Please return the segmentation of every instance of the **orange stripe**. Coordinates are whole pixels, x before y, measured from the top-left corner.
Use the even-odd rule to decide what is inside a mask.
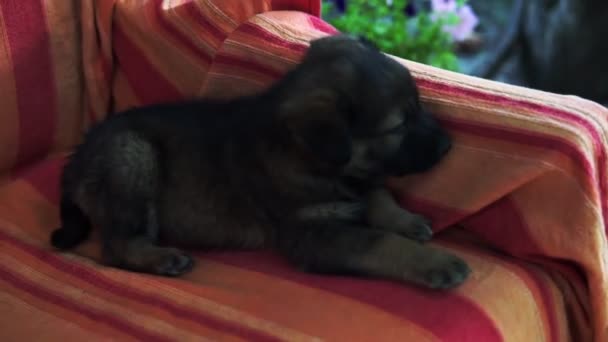
[[[123,72],[120,69],[115,72],[114,85],[113,84],[114,101],[114,108],[115,112],[123,111],[133,107],[141,106],[141,101],[137,97],[134,92],[128,80]]]
[[[215,312],[195,312],[175,304],[168,298],[162,300],[156,295],[148,295],[141,293],[139,284],[135,287],[126,286],[122,283],[113,281],[90,270],[85,272],[85,268],[76,272],[74,267],[61,262],[56,258],[51,258],[44,256],[42,260],[52,261],[54,265],[61,265],[60,271],[67,272],[86,281],[91,281],[96,287],[103,283],[111,291],[118,292],[137,301],[141,301],[145,304],[162,308],[179,317],[205,325],[209,325],[214,329],[221,329],[224,334],[243,336],[250,340],[277,340],[272,336],[281,332],[270,330],[265,332],[264,326],[254,322],[253,325],[244,325],[238,320],[227,321]],[[46,245],[50,231],[48,227],[54,227],[57,223],[56,213],[50,208],[49,204],[38,195],[25,183],[18,181],[13,183],[12,190],[20,189],[24,196],[17,203],[31,203],[27,206],[6,206],[0,201],[0,216],[4,221],[0,221],[0,225],[4,230],[21,237],[26,234],[28,241],[34,240],[37,245],[42,244]],[[31,210],[32,204],[37,202],[36,206],[43,212],[52,213],[41,221],[39,215],[25,214],[28,206]],[[133,273],[122,272],[129,278]],[[0,200],[7,198],[0,192]],[[37,217],[36,219],[21,219],[25,217]],[[6,237],[0,229],[0,235]],[[19,241],[13,239],[13,244]],[[35,253],[46,253],[39,251]]]
[[[414,326],[410,323],[360,303],[312,289],[301,288],[295,284],[245,270],[199,261],[199,265],[193,274],[194,278],[185,278],[201,285],[194,293],[210,300],[234,307],[238,311],[253,313],[279,324],[271,331],[278,334],[282,329],[290,341],[299,335],[296,331],[307,331],[315,336],[319,330],[329,337],[333,336],[337,338],[352,333],[351,337],[366,336],[372,337],[378,330],[370,330],[363,322],[374,322],[374,326],[390,332],[396,336],[413,337],[420,341],[433,340],[432,334]],[[16,181],[11,187],[14,193],[20,193],[23,197],[9,203],[31,203],[23,207],[14,204],[7,208],[0,204],[0,216],[7,220],[11,220],[19,226],[19,235],[26,235],[40,244],[46,244],[50,227],[54,226],[57,219],[55,214],[42,221],[23,219],[40,216],[25,213],[28,207],[30,211],[34,202],[42,212],[53,212],[54,208],[47,204],[24,183]],[[247,292],[266,291],[274,298],[283,298],[268,304],[261,305],[257,296],[242,296],[237,292],[224,290],[220,288],[204,286],[206,284],[224,284],[223,288],[243,288],[245,283]],[[146,288],[170,302],[175,302],[169,291],[163,290],[154,282],[148,287],[142,284],[144,280],[129,273],[123,273],[126,278],[137,278],[137,292],[142,288]],[[179,306],[198,311],[202,309],[222,311],[196,299],[185,293]],[[338,317],[331,320],[308,320],[310,312],[317,312],[319,307],[328,301],[335,302],[336,306],[323,311],[329,316]],[[301,309],[289,315],[284,302],[294,300],[293,292],[299,293],[296,300],[301,301],[297,306]],[[180,286],[181,282],[161,279],[159,283],[184,290]],[[41,266],[33,263],[22,255],[13,253],[18,259],[26,261],[37,269],[46,270]],[[357,327],[350,332],[335,330],[340,327],[353,325],[354,318]],[[238,320],[251,315],[234,314],[234,319]],[[352,318],[348,313],[355,309],[359,314]],[[0,199],[10,196],[0,193]],[[296,330],[280,328],[282,326],[291,327]],[[266,323],[253,323],[256,327]],[[5,230],[11,227],[3,223]],[[63,276],[57,275],[58,279],[64,280]],[[126,279],[123,284],[132,283]],[[309,295],[314,301],[307,300]],[[70,279],[65,279],[68,283],[72,283]]]
[[[143,51],[135,44],[128,39],[127,34],[123,31],[129,28],[123,28],[117,25],[114,32],[114,40],[116,49],[117,61],[121,67],[132,88],[141,102],[146,103],[155,103],[171,101],[175,101],[183,98],[183,96],[174,85],[167,80],[158,70],[147,57]]]
[[[105,49],[111,49],[107,46],[108,40],[107,34],[102,27],[102,20],[98,2],[85,1],[81,3],[81,10],[80,17],[82,41],[82,71],[84,79],[84,109],[87,111],[83,119],[86,124],[80,128],[89,127],[92,122],[96,122],[103,118],[109,112],[112,75],[111,59],[107,59],[106,53]],[[111,4],[113,1],[104,1],[103,4]]]
[[[145,7],[149,9],[150,17],[150,22],[155,24],[157,27],[156,31],[165,33],[167,38],[171,40],[177,45],[181,46],[183,50],[199,63],[206,69],[210,64],[212,59],[212,55],[215,49],[204,48],[202,50],[196,41],[204,42],[216,39],[211,32],[199,31],[199,33],[207,33],[199,39],[191,39],[197,35],[192,32],[185,34],[177,28],[183,17],[175,9],[184,7],[188,4],[175,4],[177,3],[168,4],[162,0],[154,0]]]
[[[18,163],[25,164],[32,162],[45,155],[52,148],[54,129],[56,125],[56,91],[50,53],[49,33],[46,26],[46,20],[41,1],[4,0],[0,9],[3,13],[4,29],[10,48],[9,50],[13,60],[19,61],[13,64],[13,69],[19,114],[19,147],[17,157]]]
[[[470,101],[474,99],[481,103],[485,101],[493,106],[502,105],[512,110],[530,110],[539,118],[555,120],[577,128],[580,136],[592,139],[594,156],[590,161],[585,152],[590,151],[581,151],[580,147],[570,141],[563,143],[562,149],[570,153],[572,157],[577,159],[588,168],[592,165],[601,165],[597,170],[597,180],[600,192],[600,204],[604,221],[604,230],[608,234],[608,201],[605,200],[607,196],[608,188],[606,173],[606,145],[602,139],[604,132],[600,131],[601,127],[597,127],[593,121],[593,116],[584,116],[573,110],[569,111],[530,101],[523,98],[515,99],[475,89],[469,89],[449,84],[419,78],[417,82],[421,88],[440,92],[442,97],[447,96],[453,98],[461,97]],[[592,171],[591,178],[595,179],[596,174]]]
[[[363,281],[359,279],[348,277],[322,276],[301,272],[288,265],[283,259],[261,253],[244,253],[235,253],[206,254],[206,257],[232,265],[257,271],[265,274],[295,282],[301,285],[323,290],[361,302],[413,323],[436,335],[441,339],[448,340],[456,338],[463,335],[483,341],[501,341],[501,336],[493,321],[485,313],[480,305],[452,292],[421,291],[419,288],[393,282],[379,281]],[[439,314],[457,318],[450,320],[437,320]],[[467,320],[461,320],[462,317],[467,317]]]
[[[51,278],[59,284],[53,287],[44,281],[45,286],[56,290],[63,287],[77,288],[101,303],[94,306],[98,309],[117,311],[116,305],[126,308],[124,315],[129,316],[129,312],[135,313],[140,316],[136,321],[138,325],[149,327],[159,322],[170,323],[170,326],[163,327],[162,332],[182,340],[192,334],[225,341],[238,341],[242,340],[194,322],[181,319],[160,307],[132,300],[128,297],[121,296],[107,288],[102,286],[95,286],[79,277],[64,272],[60,272],[49,264],[30,254],[8,243],[3,246],[3,255],[10,255],[12,259],[17,260],[21,268],[29,267],[41,273],[40,277],[46,276]],[[138,291],[147,292],[153,292],[157,289],[147,286],[143,282],[139,282]]]
[[[45,291],[50,292],[57,296],[64,298],[66,303],[71,301],[70,305],[64,305],[68,308],[74,308],[78,306],[78,310],[88,317],[95,315],[102,321],[118,330],[122,331],[137,337],[148,335],[152,338],[165,339],[169,337],[179,340],[193,340],[200,336],[191,333],[166,321],[159,319],[148,314],[147,310],[137,311],[131,306],[121,300],[113,301],[106,297],[101,297],[89,291],[87,287],[82,288],[57,277],[57,273],[48,275],[39,271],[36,267],[39,263],[28,265],[22,262],[15,257],[10,257],[6,254],[0,255],[0,259],[4,268],[3,272],[9,272],[16,277],[22,277],[26,281],[36,284],[39,288],[36,293]]]
[[[528,275],[532,275],[531,283],[535,284],[539,291],[540,302],[545,309],[543,311],[546,315],[548,334],[552,341],[569,341],[573,335],[570,330],[569,318],[573,312],[580,308],[573,309],[568,310],[566,303],[570,300],[566,299],[567,295],[547,273],[544,267],[525,263],[519,260],[519,264],[526,269]]]
[[[543,308],[539,307],[535,297],[526,283],[502,264],[495,262],[485,254],[475,255],[475,248],[471,248],[441,243],[443,245],[453,247],[467,262],[473,269],[472,276],[456,291],[461,295],[482,306],[485,312],[496,324],[505,342],[534,341],[549,341],[546,331],[545,322],[540,312]]]
[[[15,230],[19,230],[30,238],[40,243],[48,243],[49,233],[59,222],[57,207],[52,207],[45,201],[41,201],[40,195],[35,193],[27,183],[18,180],[10,183],[0,189],[0,224],[11,223]]]
[[[22,252],[28,254],[39,262],[46,263],[57,271],[67,273],[93,286],[100,287],[121,297],[126,297],[121,301],[122,305],[129,300],[138,301],[142,304],[164,310],[178,318],[204,325],[210,323],[212,327],[220,327],[225,334],[232,334],[245,337],[249,340],[258,341],[275,341],[281,339],[298,341],[303,340],[309,340],[309,338],[300,338],[301,334],[266,321],[237,312],[224,305],[215,304],[203,299],[196,300],[190,297],[182,298],[169,288],[164,288],[144,275],[112,269],[100,273],[88,267],[66,262],[42,250],[38,250],[4,234],[0,230],[0,238],[9,242]],[[131,283],[137,283],[135,287],[125,286]],[[62,288],[58,284],[55,288]]]
[[[49,41],[50,53],[52,62],[55,87],[56,91],[56,101],[57,122],[54,135],[53,151],[62,151],[72,146],[79,140],[82,133],[82,128],[84,111],[83,102],[84,93],[83,88],[83,71],[81,67],[81,44],[77,43],[80,38],[77,15],[77,8],[76,3],[67,1],[51,2],[43,2]]]
[[[136,339],[94,319],[84,316],[79,313],[48,301],[33,294],[29,291],[12,283],[7,282],[4,278],[0,278],[0,292],[4,293],[48,314],[76,325],[85,330],[91,332],[92,335],[97,335],[121,341],[136,341]],[[37,333],[39,338],[42,331],[33,330],[29,320],[21,321],[6,318],[11,316],[9,311],[9,315],[3,315],[0,321],[13,326],[15,330],[28,329],[33,333]],[[3,341],[11,341],[16,340],[17,336],[9,336]],[[58,333],[62,331],[62,325],[54,328]],[[32,317],[32,323],[36,321],[36,317]],[[65,328],[70,328],[68,324]]]
[[[148,2],[142,9],[140,4],[132,3],[129,8],[126,3],[121,4],[121,15],[117,17],[117,24],[121,31],[115,31],[114,37],[116,41],[120,38],[121,45],[115,45],[117,57],[124,59],[137,57],[135,56],[126,56],[122,53],[126,52],[124,44],[130,45],[132,52],[140,53],[155,71],[160,76],[183,96],[191,97],[195,95],[206,75],[209,63],[194,57],[189,51],[185,51],[182,45],[174,40],[160,25],[152,2]],[[126,69],[131,65],[120,65]],[[150,30],[156,33],[152,35],[148,34]],[[120,32],[120,36],[115,33]]]
[[[570,335],[563,294],[559,290],[555,282],[552,281],[542,269],[526,263],[522,260],[514,257],[505,256],[500,256],[494,252],[480,247],[481,241],[471,238],[468,232],[460,231],[450,231],[442,235],[438,241],[441,245],[460,250],[477,258],[498,266],[504,270],[504,272],[513,274],[523,282],[533,297],[544,328],[544,340],[553,341],[569,341]],[[506,284],[502,287],[508,287]]]
[[[419,341],[434,341],[438,340],[433,331],[426,330],[412,322],[388,313],[359,301],[330,292],[299,284],[282,278],[207,260],[203,255],[203,259],[198,259],[197,268],[185,278],[191,283],[178,283],[160,280],[166,286],[231,306],[239,310],[277,323],[283,326],[326,340],[341,340],[348,341],[355,340],[368,341],[380,339],[384,340]]]
[[[125,323],[122,318],[112,316],[101,312],[95,309],[86,307],[80,303],[73,302],[65,298],[24,279],[13,274],[6,272],[0,265],[0,274],[4,281],[31,294],[37,298],[73,311],[88,318],[113,327],[120,330],[126,334],[130,335],[138,339],[142,339],[154,341],[170,341],[166,337],[153,334]]]
[[[185,277],[197,285],[165,279],[156,280],[129,273],[109,270],[109,274],[121,274],[122,284],[137,283],[137,291],[145,290],[170,302],[178,304],[183,309],[196,311],[207,310],[215,315],[237,310],[230,314],[232,320],[239,321],[243,324],[253,318],[248,312],[255,314],[253,324],[259,328],[266,326],[272,333],[291,341],[310,339],[295,331],[309,331],[310,335],[333,339],[350,336],[354,338],[367,336],[372,339],[380,331],[385,331],[388,335],[418,341],[430,341],[435,340],[430,332],[426,332],[408,322],[356,302],[300,287],[295,284],[270,277],[261,276],[257,273],[199,260],[197,272]],[[11,253],[15,258],[28,264],[39,271],[47,273],[47,267],[12,247],[5,247],[7,253]],[[94,289],[89,291],[88,286],[83,286],[81,281],[75,281],[49,269],[48,273],[63,283],[68,283],[92,294],[96,293]],[[328,317],[326,319],[309,320],[311,311]],[[144,306],[149,314],[156,313],[163,306]],[[266,293],[265,298],[273,298],[272,302],[260,303],[259,294]],[[292,305],[285,307],[285,302],[292,302],[298,309],[295,313],[291,312]],[[102,286],[111,293],[116,291],[95,280],[96,286]],[[125,297],[122,300],[126,306],[133,307],[132,301]],[[319,312],[318,308],[331,301],[332,305]],[[357,326],[346,332],[341,330],[344,326]],[[246,293],[256,293],[256,295],[242,295],[244,289]],[[209,300],[222,303],[210,305]],[[221,287],[211,286],[206,284],[221,284]],[[263,324],[262,317],[271,321]],[[369,329],[369,323],[373,323],[374,329]],[[230,291],[231,288],[242,289],[237,291]],[[81,276],[87,274],[76,270]],[[43,259],[48,261],[48,256]]]
[[[5,341],[39,341],[42,334],[45,341],[98,341],[102,339],[102,334],[92,329],[88,329],[73,322],[73,321],[57,315],[58,311],[48,312],[38,305],[33,305],[23,300],[18,296],[22,293],[13,293],[9,292],[7,287],[0,286],[0,317],[5,318],[0,320],[0,340]],[[127,336],[114,334],[113,338],[119,338],[129,340]],[[16,324],[20,322],[27,322],[27,324]],[[106,337],[111,333],[103,333]]]

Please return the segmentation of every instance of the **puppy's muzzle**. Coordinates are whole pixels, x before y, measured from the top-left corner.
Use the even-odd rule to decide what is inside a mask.
[[[442,137],[438,144],[438,149],[437,153],[439,157],[439,159],[443,158],[451,149],[452,147],[452,143],[451,139],[446,136],[447,137]]]

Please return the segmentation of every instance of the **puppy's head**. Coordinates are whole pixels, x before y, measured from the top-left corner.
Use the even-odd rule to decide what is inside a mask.
[[[412,77],[405,67],[383,54],[365,39],[346,35],[338,35],[313,41],[301,64],[288,74],[279,87],[283,89],[280,112],[296,142],[322,163],[336,168],[342,175],[362,179],[387,176],[398,176],[427,170],[436,164],[451,148],[451,139],[433,117],[421,108],[417,89]]]

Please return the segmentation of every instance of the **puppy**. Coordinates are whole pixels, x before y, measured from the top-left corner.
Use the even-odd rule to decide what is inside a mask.
[[[432,233],[425,219],[400,208],[383,186],[386,177],[424,171],[435,165],[450,150],[451,140],[434,119],[421,108],[416,87],[408,70],[379,51],[364,39],[340,35],[313,41],[301,64],[263,93],[226,101],[201,100],[136,108],[112,117],[90,130],[65,167],[62,178],[60,212],[62,227],[53,232],[50,242],[58,249],[68,249],[86,239],[93,225],[100,229],[103,242],[103,259],[106,264],[130,270],[169,276],[179,275],[193,268],[193,259],[176,246],[201,249],[226,248],[273,248],[301,268],[311,272],[375,277],[409,282],[433,288],[451,288],[463,282],[469,273],[467,265],[458,257],[419,243],[431,238]]]

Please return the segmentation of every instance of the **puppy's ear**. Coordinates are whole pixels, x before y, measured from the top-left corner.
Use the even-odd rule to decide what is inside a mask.
[[[371,42],[362,36],[360,36],[349,34],[337,34],[339,35],[328,36],[311,41],[305,59],[313,59],[326,58],[329,56],[333,56],[341,54],[349,55],[363,49],[375,48]]]
[[[365,36],[363,35],[357,35],[359,42],[363,44],[365,46],[374,50],[380,51],[377,45],[372,41]]]
[[[289,97],[281,106],[281,114],[292,136],[296,143],[321,161],[336,166],[343,166],[351,159],[352,149],[352,139],[347,124],[341,117],[341,112],[337,105],[336,95],[333,91],[318,87],[311,91],[299,90],[297,96]]]

